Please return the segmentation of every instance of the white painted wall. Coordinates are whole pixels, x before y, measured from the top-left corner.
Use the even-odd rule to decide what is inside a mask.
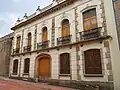
[[[81,58],[79,62],[80,68],[80,73],[79,74],[81,75],[81,79],[85,81],[108,81],[108,77],[107,77],[109,74],[108,69],[107,71],[106,63],[108,63],[108,60],[105,55],[106,51],[106,48],[104,47],[104,43],[100,43],[99,41],[97,42],[93,42],[84,44],[83,47],[79,47],[82,49],[79,51],[79,53],[81,57],[79,58]],[[90,49],[98,49],[102,50],[101,53],[102,51],[101,55],[101,59],[102,69],[102,73],[103,77],[85,77],[84,74],[85,69],[84,64],[84,59],[83,61],[84,56],[83,58],[82,55],[84,52],[85,51]]]
[[[79,33],[81,31],[83,31],[83,23],[82,12],[85,10],[87,10],[91,8],[92,5],[92,8],[95,7],[97,12],[97,16],[98,26],[101,27],[102,25],[103,20],[102,20],[101,16],[100,16],[102,12],[100,8],[101,0],[82,0],[78,1],[71,5],[67,7],[65,7],[65,8],[55,12],[56,13],[51,14],[40,19],[32,23],[20,28],[21,29],[15,30],[15,35],[19,33],[17,32],[22,32],[20,31],[24,30],[24,44],[23,46],[27,45],[26,44],[27,39],[26,41],[25,39],[28,37],[26,37],[28,32],[32,32],[32,49],[33,51],[34,43],[34,37],[35,25],[37,25],[37,43],[40,42],[41,42],[42,36],[42,29],[45,25],[48,29],[48,40],[51,40],[52,24],[52,18],[55,17],[55,41],[55,45],[57,45],[57,41],[56,39],[59,37],[61,37],[61,23],[63,19],[68,19],[70,22],[70,33],[72,36],[72,43],[75,42],[76,42],[75,25],[75,17],[74,12],[75,14],[74,10],[77,6],[78,8],[78,29]],[[51,47],[51,42],[50,45]]]
[[[38,43],[42,41],[42,29],[45,25],[48,29],[48,40],[51,40],[52,24],[52,18],[55,17],[55,46],[56,44],[57,46],[56,41],[57,43],[56,39],[59,37],[61,37],[61,23],[63,19],[68,19],[70,22],[70,33],[72,36],[72,43],[76,42],[75,25],[75,19],[74,10],[77,6],[78,10],[78,19],[77,17],[78,23],[78,27],[77,27],[79,32],[82,31],[83,31],[83,25],[82,12],[83,12],[85,8],[86,10],[91,8],[90,6],[96,7],[97,13],[98,26],[101,27],[102,25],[103,20],[102,20],[101,16],[100,16],[102,12],[100,8],[101,1],[99,0],[80,0],[65,8],[47,16],[40,19],[30,24],[20,28],[21,29],[15,30],[15,34],[14,38],[16,39],[16,36],[20,34],[21,36],[22,34],[22,30],[24,30],[24,37],[23,46],[26,46],[27,42],[26,37],[27,39],[27,35],[30,31],[32,34],[32,50],[34,50],[34,41],[35,25],[37,25],[37,43]],[[35,68],[35,60],[37,56],[43,53],[45,53],[51,55],[52,59],[51,70],[51,78],[54,79],[59,79],[59,55],[62,53],[66,52],[70,53],[71,67],[72,80],[77,80],[77,67],[76,54],[76,50],[75,46],[71,49],[68,47],[60,48],[60,50],[58,51],[55,49],[51,50],[48,52],[44,51],[46,52],[41,51],[41,52],[37,54],[37,53],[28,54],[21,57],[21,70],[20,75],[22,78],[24,67],[24,59],[26,58],[30,58],[30,77],[33,78],[34,78]],[[107,81],[106,78],[107,77],[101,78],[86,78],[83,76],[83,72],[81,69],[80,75],[82,75],[81,79],[87,81],[92,80],[103,81]],[[93,43],[95,44],[85,45],[82,49],[81,47],[81,51],[84,51],[85,49],[92,48],[103,48],[101,44],[99,44]],[[20,60],[20,57],[13,57],[11,60],[11,62],[16,59],[16,58]],[[67,80],[71,78],[67,77],[60,77],[60,79],[65,79]],[[13,65],[11,63],[11,68],[10,73],[12,73],[12,69]],[[14,48],[16,42],[14,42]],[[51,43],[50,41],[50,45],[51,47]],[[82,66],[81,68],[83,68]]]
[[[112,36],[111,43],[110,41],[111,53],[112,62],[113,70],[114,75],[113,73],[114,79],[114,86],[115,90],[120,90],[120,79],[119,81],[120,75],[120,69],[119,71],[120,65],[120,53],[118,41],[117,33],[115,19],[113,7],[112,0],[104,0],[105,13],[106,19],[107,28],[108,34]]]

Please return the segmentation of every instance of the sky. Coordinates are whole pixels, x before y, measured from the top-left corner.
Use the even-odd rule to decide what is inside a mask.
[[[29,15],[35,12],[38,6],[40,6],[42,8],[52,3],[52,0],[1,0],[0,5],[0,37],[1,37],[8,34],[8,33],[13,32],[9,29],[13,26],[14,26],[15,23],[18,18],[19,18],[23,19],[22,18],[26,12],[27,14],[28,12],[28,16]]]

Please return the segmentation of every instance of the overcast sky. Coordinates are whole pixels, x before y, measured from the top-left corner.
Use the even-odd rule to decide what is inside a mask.
[[[40,6],[42,8],[48,5],[53,1],[51,0],[1,0],[0,5],[0,37],[1,37],[11,32],[10,28],[13,26],[18,17],[23,17],[24,13],[30,13],[28,14],[33,13],[34,13],[37,8],[37,6]]]

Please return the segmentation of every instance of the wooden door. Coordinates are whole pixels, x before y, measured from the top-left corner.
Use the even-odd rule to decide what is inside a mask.
[[[45,57],[39,60],[39,76],[44,77],[50,77],[50,59],[47,57]]]

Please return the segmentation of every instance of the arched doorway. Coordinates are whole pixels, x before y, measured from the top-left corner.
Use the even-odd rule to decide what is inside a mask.
[[[45,80],[49,78],[50,78],[51,74],[51,59],[49,55],[43,54],[39,56],[38,59],[38,76],[39,80]]]

